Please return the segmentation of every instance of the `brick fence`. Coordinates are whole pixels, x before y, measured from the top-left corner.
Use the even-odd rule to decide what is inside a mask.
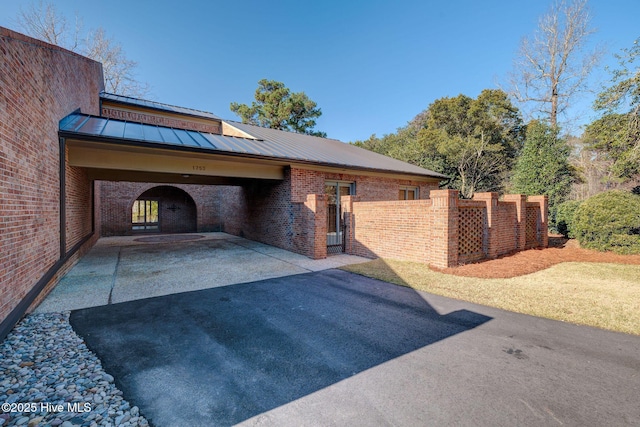
[[[428,263],[436,267],[449,267],[485,259],[495,258],[501,255],[534,247],[548,247],[548,231],[547,216],[548,202],[546,196],[507,195],[500,201],[497,193],[477,193],[472,200],[461,200],[457,190],[431,190],[430,200],[365,202],[359,201],[357,196],[344,196],[342,202],[347,227],[346,238],[346,253],[372,258],[381,257]]]

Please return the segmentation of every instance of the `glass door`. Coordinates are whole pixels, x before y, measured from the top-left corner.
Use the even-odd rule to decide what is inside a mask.
[[[339,253],[343,252],[343,233],[342,214],[340,204],[340,197],[354,194],[354,183],[350,182],[345,182],[327,181],[325,184],[325,192],[328,196],[327,209],[327,242],[328,254],[335,253]]]
[[[137,231],[155,231],[159,230],[159,204],[158,200],[139,199],[134,202],[132,209],[132,230]]]

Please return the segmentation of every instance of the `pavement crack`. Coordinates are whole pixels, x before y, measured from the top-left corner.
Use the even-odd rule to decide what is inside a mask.
[[[118,254],[116,263],[113,275],[112,277],[111,286],[109,293],[108,300],[107,304],[109,305],[112,304],[112,296],[116,281],[117,277],[117,274],[121,257],[122,248],[120,246],[118,249]]]
[[[519,399],[537,418],[544,419],[544,417],[540,414],[530,405],[525,400],[521,399]]]

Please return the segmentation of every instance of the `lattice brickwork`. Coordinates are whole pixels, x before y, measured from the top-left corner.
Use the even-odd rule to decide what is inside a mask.
[[[459,208],[458,234],[459,238],[458,247],[458,251],[459,257],[463,257],[465,261],[480,259],[484,257],[483,247],[485,216],[485,208]]]
[[[526,209],[526,246],[527,248],[539,246],[538,235],[538,223],[540,216],[540,208],[537,206],[528,206]]]

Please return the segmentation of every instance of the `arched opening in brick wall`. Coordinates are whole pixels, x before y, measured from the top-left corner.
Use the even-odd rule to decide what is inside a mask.
[[[162,185],[146,190],[131,204],[131,229],[134,233],[141,232],[182,233],[197,232],[197,208],[193,198],[185,191],[174,186]]]

